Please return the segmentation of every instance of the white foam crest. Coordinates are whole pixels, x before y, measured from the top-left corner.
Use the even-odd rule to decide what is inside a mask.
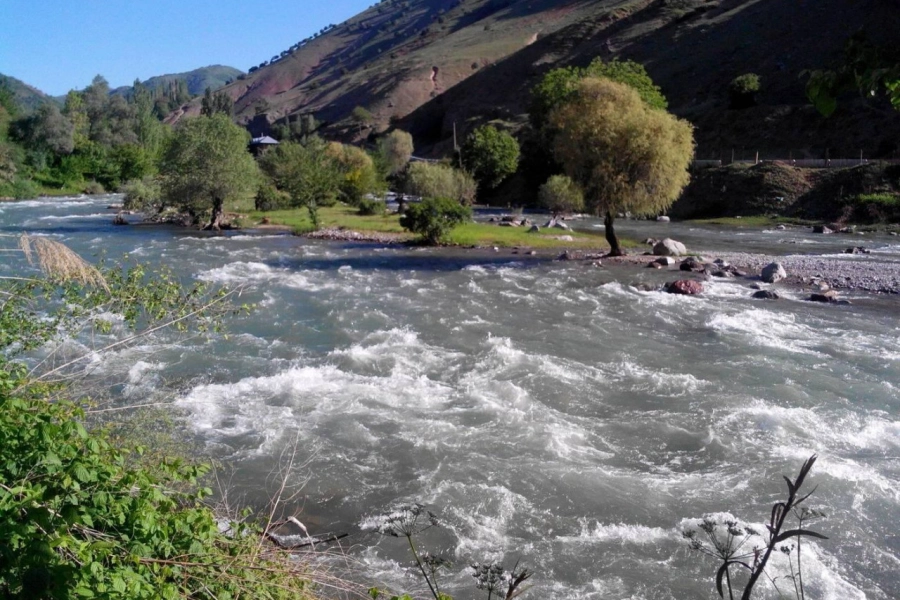
[[[595,542],[644,545],[651,544],[656,544],[667,540],[681,538],[672,531],[660,528],[641,525],[619,523],[615,524],[603,524],[596,520],[591,528],[587,519],[580,519],[581,530],[577,535],[567,536],[560,536],[556,539],[565,542]]]
[[[808,346],[819,344],[820,334],[808,326],[797,324],[795,315],[788,313],[778,313],[763,309],[756,308],[733,313],[717,313],[706,323],[711,329],[721,334],[740,336],[753,345],[777,349],[797,353],[823,356],[818,352],[811,350]]]
[[[408,329],[395,329],[373,332],[360,342],[348,348],[332,351],[331,356],[345,356],[355,363],[363,366],[387,368],[418,376],[438,368],[447,369],[452,361],[464,356],[460,353],[450,351],[423,343],[419,338],[417,333]]]
[[[51,215],[39,217],[37,219],[41,221],[58,220],[70,220],[94,218],[111,217],[111,213],[92,213],[90,214],[62,215]]]
[[[601,450],[592,444],[590,433],[570,422],[560,423],[551,422],[546,424],[544,434],[548,439],[548,448],[560,458],[570,463],[584,463],[595,466],[599,461],[605,461],[615,457],[614,453]]]
[[[352,282],[341,283],[318,271],[297,271],[281,268],[274,268],[261,262],[252,262],[238,261],[200,273],[197,277],[201,280],[224,285],[245,284],[276,283],[285,287],[313,292],[325,290],[354,290]],[[321,281],[314,281],[311,276],[319,276]]]
[[[632,391],[649,392],[655,395],[673,398],[680,397],[695,393],[711,384],[688,373],[671,373],[659,370],[653,370],[629,361],[616,364],[612,377],[633,381],[630,388]]]

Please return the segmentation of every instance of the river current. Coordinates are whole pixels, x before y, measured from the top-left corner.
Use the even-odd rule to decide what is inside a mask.
[[[230,467],[233,492],[261,506],[276,480],[272,473],[292,447],[299,456],[289,482],[306,482],[292,510],[314,533],[348,532],[344,547],[360,580],[422,595],[404,540],[382,536],[364,527],[398,502],[423,502],[444,522],[420,536],[423,548],[453,561],[442,587],[458,600],[487,596],[474,589],[469,563],[496,560],[511,568],[517,561],[535,572],[527,599],[662,599],[713,598],[716,564],[689,550],[680,531],[702,515],[727,512],[760,528],[786,487],[780,475],[794,476],[805,459],[817,453],[810,504],[828,515],[811,526],[831,539],[802,542],[807,597],[834,600],[900,598],[900,301],[894,296],[850,295],[852,306],[808,304],[798,289],[776,303],[752,300],[745,280],[710,283],[702,297],[682,297],[650,290],[668,276],[632,266],[609,267],[501,252],[399,248],[308,240],[284,235],[209,235],[166,227],[113,227],[107,206],[116,196],[0,203],[0,232],[54,236],[88,258],[129,256],[150,265],[165,264],[186,279],[243,287],[241,301],[258,304],[255,312],[228,321],[229,336],[210,339],[159,336],[93,362],[96,374],[117,382],[118,403],[171,401],[208,454]],[[664,237],[675,226],[692,248],[727,246],[728,250],[772,248],[772,232],[742,232],[743,238],[674,224],[621,224],[623,235]],[[800,235],[781,252],[812,251]],[[4,256],[0,276],[25,268]],[[790,569],[780,556],[771,573],[783,578]],[[886,239],[877,248],[884,256],[900,254]],[[779,587],[793,594],[793,583],[776,578]]]

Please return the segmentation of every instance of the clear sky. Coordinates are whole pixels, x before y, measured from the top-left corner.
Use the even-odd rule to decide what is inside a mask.
[[[51,95],[58,95],[87,86],[95,75],[102,74],[113,87],[131,84],[137,78],[144,80],[152,76],[186,71],[214,64],[231,66],[246,71],[331,23],[337,24],[362,11],[376,0],[0,0],[0,73],[13,76]]]

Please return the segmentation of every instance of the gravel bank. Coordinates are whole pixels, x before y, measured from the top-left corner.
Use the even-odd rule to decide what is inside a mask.
[[[789,276],[782,282],[789,285],[806,286],[822,282],[835,289],[866,291],[877,293],[900,294],[900,261],[882,259],[875,255],[849,255],[845,258],[813,255],[773,256],[763,254],[724,252],[722,253],[705,253],[704,258],[709,261],[721,258],[739,269],[747,272],[750,277],[758,277],[763,268],[773,262],[781,263]],[[604,259],[637,264],[647,264],[656,257],[647,255],[630,255],[624,258]],[[676,265],[671,269],[677,269],[681,259],[676,259]]]
[[[354,241],[373,242],[385,244],[400,244],[408,241],[409,236],[405,234],[378,232],[360,232],[346,229],[332,228],[328,228],[304,234],[304,237],[315,239],[321,239],[337,241]]]

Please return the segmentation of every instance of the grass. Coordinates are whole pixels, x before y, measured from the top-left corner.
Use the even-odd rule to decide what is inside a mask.
[[[448,245],[490,247],[572,248],[604,250],[609,248],[602,233],[590,233],[543,229],[537,233],[529,233],[526,227],[500,227],[494,224],[478,223],[469,223],[456,228],[449,234]],[[410,241],[415,237],[400,226],[398,216],[394,214],[362,216],[357,213],[357,209],[344,205],[319,208],[319,220],[322,228],[341,228],[361,232],[405,234]],[[251,211],[242,225],[249,227],[260,224],[265,217],[270,224],[288,227],[296,234],[311,232],[313,228],[306,209],[290,209],[269,212]],[[635,247],[639,245],[632,240],[620,239],[624,247]],[[572,241],[560,240],[560,236],[570,236]]]
[[[700,225],[715,225],[735,227],[768,227],[780,224],[804,225],[810,225],[815,222],[796,218],[782,217],[760,216],[750,216],[746,217],[724,217],[704,219],[692,219],[687,222]]]

